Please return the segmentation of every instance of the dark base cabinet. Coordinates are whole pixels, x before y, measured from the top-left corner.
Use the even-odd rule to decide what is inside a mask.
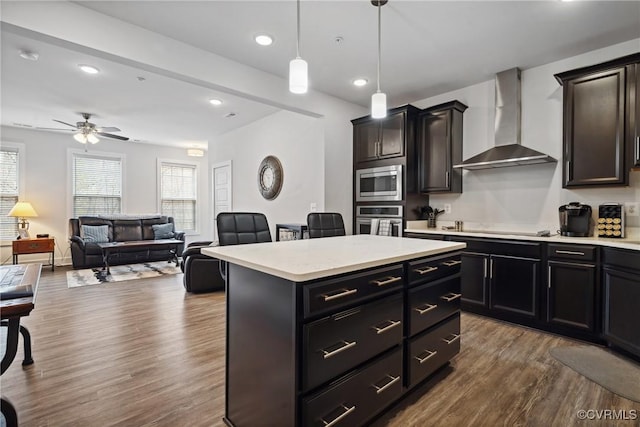
[[[604,252],[604,271],[603,275],[604,289],[604,336],[608,342],[627,351],[640,358],[640,298],[640,251],[635,251],[606,248]]]
[[[548,265],[547,308],[547,321],[550,323],[578,329],[591,332],[595,332],[595,300],[596,266],[592,264],[583,264],[549,261]]]
[[[460,351],[460,251],[302,283],[294,282],[230,263],[227,269],[227,327],[225,423],[230,426],[280,426],[361,426],[371,421],[414,387],[427,379]]]

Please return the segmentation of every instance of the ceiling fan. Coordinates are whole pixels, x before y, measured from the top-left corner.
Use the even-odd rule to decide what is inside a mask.
[[[120,132],[120,129],[116,127],[99,127],[88,121],[92,115],[89,113],[80,113],[85,122],[79,121],[75,125],[54,119],[53,121],[72,127],[74,129],[44,128],[39,127],[36,129],[49,130],[76,131],[74,135],[74,139],[79,142],[84,144],[89,143],[94,144],[100,141],[97,136],[126,141],[130,138],[106,132]]]

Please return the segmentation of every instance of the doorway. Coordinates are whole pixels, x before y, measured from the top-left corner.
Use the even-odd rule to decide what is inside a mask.
[[[212,221],[213,225],[213,232],[214,240],[218,240],[218,236],[216,220],[217,216],[220,212],[228,212],[232,210],[232,160],[222,162],[212,165],[212,195],[211,199],[213,204],[211,212],[213,213]]]

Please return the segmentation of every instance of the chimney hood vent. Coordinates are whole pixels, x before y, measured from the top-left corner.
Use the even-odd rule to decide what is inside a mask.
[[[521,95],[520,72],[519,68],[514,68],[496,74],[495,93],[495,146],[452,167],[472,170],[556,162],[557,160],[545,154],[524,146],[520,145],[521,127]]]

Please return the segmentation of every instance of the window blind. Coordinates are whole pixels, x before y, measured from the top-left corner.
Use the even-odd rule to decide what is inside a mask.
[[[167,163],[162,163],[160,175],[161,214],[173,217],[176,225],[176,229],[187,231],[191,231],[196,229],[196,207],[197,201],[196,192],[196,165],[191,165]]]
[[[19,190],[19,154],[17,150],[2,148],[0,151],[0,240],[14,240],[18,234],[18,222],[17,218],[6,216],[18,200]]]
[[[74,217],[85,215],[115,214],[121,212],[122,182],[122,162],[120,158],[83,155],[74,155],[73,172],[73,211]]]

